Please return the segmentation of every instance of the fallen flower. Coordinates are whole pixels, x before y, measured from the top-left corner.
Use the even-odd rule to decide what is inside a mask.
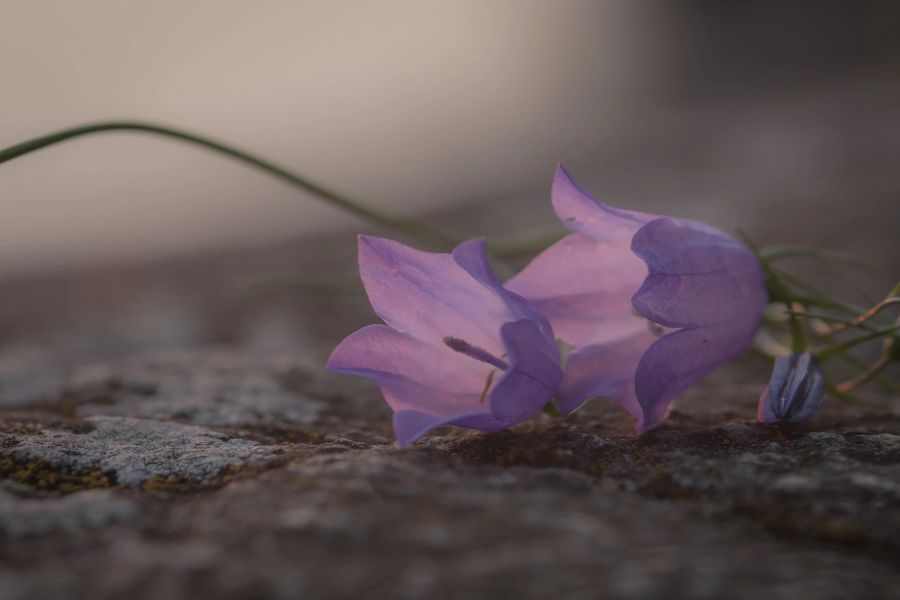
[[[821,368],[809,351],[778,357],[775,361],[769,384],[759,398],[757,418],[760,423],[774,423],[778,422],[797,423],[809,420],[818,409],[824,396],[825,386],[824,376]]]
[[[376,381],[394,413],[394,429],[401,446],[407,446],[428,431],[447,424],[487,431],[501,430],[532,417],[551,400],[562,378],[557,345],[549,322],[533,304],[504,288],[487,263],[484,240],[471,240],[456,247],[451,254],[426,253],[387,239],[359,236],[359,265],[361,277],[373,309],[387,324],[366,326],[343,340],[333,352],[326,367],[331,371],[352,374]]]
[[[561,412],[568,415],[590,397],[611,397],[637,419],[636,429],[642,433],[664,421],[674,400],[686,389],[739,354],[753,339],[768,300],[762,269],[755,257],[733,238],[706,224],[614,208],[597,201],[580,188],[562,167],[558,168],[551,193],[554,209],[565,226],[574,231],[536,257],[522,272],[507,283],[507,288],[529,299],[546,315],[560,339],[575,348],[568,359],[559,394]]]

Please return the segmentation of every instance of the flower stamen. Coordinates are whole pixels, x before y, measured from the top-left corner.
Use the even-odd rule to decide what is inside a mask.
[[[448,336],[443,338],[444,343],[453,350],[480,361],[484,362],[504,371],[509,368],[508,363],[484,350],[465,341],[454,337]]]

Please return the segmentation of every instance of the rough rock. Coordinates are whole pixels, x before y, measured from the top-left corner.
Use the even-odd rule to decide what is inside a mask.
[[[321,402],[308,396],[299,396],[284,389],[274,374],[267,372],[267,366],[247,364],[234,354],[222,353],[210,355],[170,357],[166,360],[147,361],[114,366],[103,364],[76,371],[66,386],[67,396],[78,404],[77,415],[118,415],[157,419],[171,419],[208,427],[271,424],[308,424],[314,421],[321,408]]]
[[[0,584],[7,598],[87,597],[186,598],[200,594],[226,598],[356,597],[362,594],[397,598],[516,597],[629,598],[890,598],[900,581],[894,557],[900,554],[900,417],[830,403],[813,424],[787,427],[758,426],[752,420],[754,399],[745,392],[763,373],[751,364],[734,366],[710,378],[681,401],[665,427],[638,438],[630,434],[630,418],[614,405],[595,401],[564,422],[542,416],[511,431],[487,435],[447,428],[430,434],[412,451],[399,451],[390,441],[390,417],[373,386],[315,371],[310,357],[292,361],[224,358],[220,350],[212,349],[75,370],[57,400],[5,411],[0,453],[10,463],[0,528]],[[187,424],[194,418],[210,419],[210,427]],[[269,397],[253,407],[248,399],[256,394]],[[198,410],[178,412],[180,403]]]
[[[73,534],[83,530],[104,527],[133,518],[137,510],[134,502],[110,490],[98,490],[80,491],[66,496],[42,498],[24,498],[4,490],[0,490],[0,537],[16,539],[54,534]]]
[[[3,456],[18,464],[41,463],[65,473],[81,473],[96,470],[108,476],[111,482],[134,487],[154,478],[173,478],[202,484],[212,482],[228,469],[245,468],[259,468],[278,460],[278,449],[195,426],[133,418],[94,416],[83,419],[81,431],[44,429],[36,433],[0,433],[0,447],[4,447]]]

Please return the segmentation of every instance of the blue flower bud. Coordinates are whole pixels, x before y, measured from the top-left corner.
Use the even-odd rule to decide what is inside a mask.
[[[769,384],[759,399],[757,418],[759,422],[766,423],[784,422],[797,423],[809,420],[816,412],[824,395],[825,385],[824,375],[820,366],[809,352],[802,352],[776,358]]]

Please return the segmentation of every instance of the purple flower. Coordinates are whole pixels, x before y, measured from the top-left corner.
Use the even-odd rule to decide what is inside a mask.
[[[590,397],[611,397],[636,418],[639,433],[657,425],[666,417],[673,401],[686,389],[723,364],[733,359],[752,341],[768,299],[760,264],[741,244],[719,230],[699,222],[668,218],[610,207],[592,198],[559,166],[552,187],[553,206],[562,223],[574,231],[539,255],[518,275],[507,283],[507,288],[531,300],[548,318],[558,336],[575,349],[569,356],[559,394],[561,411],[568,415]]]
[[[333,352],[326,367],[332,371],[357,375],[375,381],[394,412],[394,429],[401,446],[407,446],[429,430],[446,424],[488,431],[498,431],[530,418],[544,407],[555,393],[562,378],[558,348],[549,322],[533,304],[502,287],[487,262],[484,240],[474,240],[461,244],[450,254],[426,253],[386,239],[359,236],[359,264],[361,277],[373,309],[387,325],[369,325],[349,336]]]
[[[798,423],[809,420],[816,412],[823,398],[825,387],[824,375],[821,368],[809,352],[802,352],[776,358],[769,384],[760,397],[757,418],[759,422],[766,423],[784,422],[791,423]]]

